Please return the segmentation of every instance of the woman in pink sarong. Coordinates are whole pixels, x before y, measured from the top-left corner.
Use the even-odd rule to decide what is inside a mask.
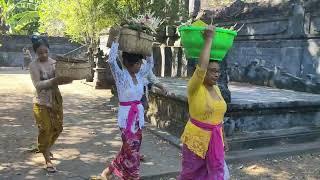
[[[108,61],[115,80],[119,99],[118,120],[118,125],[120,129],[123,144],[119,153],[109,166],[102,172],[101,177],[108,179],[111,174],[113,174],[123,180],[135,180],[140,178],[139,174],[140,160],[140,147],[142,139],[142,129],[144,126],[144,109],[141,100],[144,93],[144,87],[146,83],[144,78],[150,71],[153,67],[153,60],[152,56],[146,57],[146,63],[142,65],[143,56],[142,55],[123,52],[122,54],[123,64],[126,68],[120,68],[117,62],[119,42],[117,40],[112,44]]]
[[[228,147],[223,138],[223,132],[222,123],[227,106],[216,83],[219,77],[220,73],[219,63],[216,61],[209,61],[212,42],[212,38],[214,37],[215,27],[209,26],[204,32],[205,44],[200,56],[199,62],[193,75],[188,84],[187,90],[190,118],[185,127],[185,129],[181,139],[183,143],[182,156],[182,170],[179,177],[180,180],[225,180],[229,178],[229,173],[224,158],[224,147]]]

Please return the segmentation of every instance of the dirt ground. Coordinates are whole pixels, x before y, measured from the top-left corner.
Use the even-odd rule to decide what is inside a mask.
[[[304,154],[295,156],[272,158],[259,161],[242,164],[238,163],[229,165],[232,179],[239,180],[268,180],[272,179],[277,180],[320,180],[320,153],[315,153],[313,154]]]
[[[110,162],[117,153],[121,145],[121,140],[116,119],[116,111],[117,103],[116,99],[112,98],[110,91],[102,90],[95,90],[91,87],[78,81],[74,82],[70,85],[65,85],[60,87],[64,101],[64,129],[58,140],[53,148],[53,154],[58,159],[53,161],[57,168],[58,173],[48,175],[43,169],[43,157],[39,154],[30,153],[29,150],[35,146],[37,135],[37,128],[35,125],[32,114],[32,107],[33,87],[28,72],[11,72],[0,71],[0,125],[0,179],[55,179],[59,180],[66,179],[88,179],[91,175],[95,175],[99,174],[109,161]],[[147,131],[144,131],[142,152],[146,155],[146,162],[142,163],[141,172],[142,176],[148,176],[156,174],[160,172],[169,172],[173,169],[179,168],[179,150],[162,140]],[[162,158],[165,153],[166,159]]]
[[[116,122],[116,107],[117,103],[109,91],[103,90],[95,90],[91,87],[78,81],[69,85],[65,85],[60,88],[64,99],[64,110],[65,116],[64,125],[64,129],[55,146],[53,152],[57,159],[53,162],[57,165],[58,173],[51,175],[47,174],[43,169],[43,159],[41,155],[28,152],[35,145],[37,134],[37,130],[32,117],[32,93],[33,87],[27,72],[17,72],[0,70],[0,145],[0,179],[55,179],[59,180],[64,179],[88,179],[89,176],[98,174],[104,167],[106,163],[111,160],[117,152],[121,144],[119,133]],[[242,163],[229,164],[232,179],[246,180],[255,179],[276,179],[274,180],[298,179],[315,180],[320,179],[320,153],[314,153],[295,156],[275,158],[248,163],[240,164]],[[146,131],[145,130],[142,151],[147,157],[147,161],[142,164],[142,175],[146,176],[180,171],[180,150]]]

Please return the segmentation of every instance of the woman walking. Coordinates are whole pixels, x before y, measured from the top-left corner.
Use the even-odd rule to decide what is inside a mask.
[[[116,84],[119,101],[118,119],[118,123],[121,133],[122,143],[123,143],[120,151],[116,157],[108,167],[102,172],[101,177],[108,179],[111,174],[113,174],[123,180],[134,180],[139,179],[140,157],[140,149],[142,138],[142,129],[144,126],[144,109],[141,101],[144,91],[145,82],[144,78],[153,67],[153,60],[152,55],[146,58],[146,63],[142,65],[143,55],[135,54],[124,52],[122,54],[123,64],[125,68],[120,68],[117,62],[118,52],[118,36],[111,46],[108,62],[111,68]]]
[[[43,37],[33,36],[32,39],[33,48],[36,54],[36,59],[30,63],[30,72],[32,81],[34,86],[36,90],[33,102],[33,112],[37,126],[39,131],[38,138],[38,149],[43,155],[45,160],[46,166],[46,170],[51,173],[55,172],[56,170],[51,161],[53,154],[49,151],[59,136],[63,129],[63,116],[62,97],[59,90],[58,85],[72,82],[71,78],[55,78],[55,65],[56,61],[48,57],[49,49],[49,45],[47,40]]]
[[[182,170],[179,177],[180,180],[223,180],[228,179],[229,173],[224,158],[224,146],[227,147],[226,141],[224,141],[222,123],[227,106],[216,83],[220,75],[219,68],[219,63],[216,61],[209,61],[210,53],[215,30],[214,26],[208,26],[203,35],[205,40],[205,44],[200,56],[199,62],[193,75],[189,81],[187,90],[189,107],[190,119],[186,125],[182,138],[183,145],[182,154]]]

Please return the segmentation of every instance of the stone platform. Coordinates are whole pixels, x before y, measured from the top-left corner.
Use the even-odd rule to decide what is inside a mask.
[[[228,110],[225,118],[224,127],[232,150],[240,150],[251,149],[288,144],[297,144],[303,142],[315,142],[320,136],[320,95],[271,88],[237,83],[232,83],[228,86],[232,94],[232,101],[228,106]],[[157,127],[179,138],[188,119],[188,110],[186,92],[187,79],[165,78],[160,81],[162,81],[174,95],[165,96],[160,92],[155,89],[150,95],[150,108],[147,115],[150,122]]]

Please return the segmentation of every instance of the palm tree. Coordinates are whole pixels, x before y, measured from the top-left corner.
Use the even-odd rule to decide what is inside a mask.
[[[1,10],[0,16],[1,18],[1,23],[7,27],[9,26],[9,30],[8,27],[5,32],[7,33],[14,34],[23,34],[27,32],[28,32],[27,26],[28,27],[36,26],[32,29],[37,29],[38,27],[39,15],[39,6],[41,2],[42,1],[36,0],[22,0],[18,1],[8,0],[0,0]]]
[[[2,33],[6,33],[8,32],[10,27],[9,26],[7,23],[8,18],[9,20],[10,14],[14,8],[14,2],[12,0],[8,0],[7,2],[4,0],[0,0],[0,32]]]

